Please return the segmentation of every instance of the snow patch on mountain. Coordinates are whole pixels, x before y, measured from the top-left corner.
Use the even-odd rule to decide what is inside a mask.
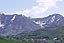
[[[57,21],[59,21],[61,19],[59,18]]]
[[[16,16],[15,14],[11,20],[13,22],[15,20]]]
[[[44,25],[47,23],[43,23],[42,21],[35,22],[34,20],[34,22],[40,26],[42,28],[44,28],[43,24]]]
[[[0,24],[0,27],[3,28],[4,28],[4,25],[2,24]]]
[[[55,20],[55,16],[54,16],[51,18],[51,22],[53,22]]]
[[[45,27],[43,25],[47,23],[41,23],[38,25],[42,27],[41,28]]]

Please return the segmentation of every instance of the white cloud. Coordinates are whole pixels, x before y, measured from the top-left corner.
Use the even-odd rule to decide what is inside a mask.
[[[36,17],[40,16],[50,8],[55,7],[57,7],[56,4],[58,1],[64,1],[62,0],[36,0],[36,4],[37,3],[39,4],[36,6],[34,6],[30,9],[28,9],[21,11],[23,15],[27,16]],[[18,13],[17,11],[16,13]],[[20,13],[20,12],[19,11],[19,13]]]
[[[22,11],[16,11],[18,12],[14,12],[13,14],[22,14]]]

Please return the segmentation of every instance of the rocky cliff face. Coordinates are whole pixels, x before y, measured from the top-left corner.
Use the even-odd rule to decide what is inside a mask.
[[[39,24],[39,26],[44,27],[54,27],[64,23],[64,17],[62,15],[58,14],[51,14],[53,15],[49,15],[48,17],[40,18],[31,19],[37,24]]]
[[[22,15],[18,15],[16,14],[12,15],[8,15],[0,14],[0,34],[6,35],[13,34],[18,34],[23,32],[27,32],[34,31],[38,29],[41,29],[39,28],[41,27],[36,24],[30,19]]]

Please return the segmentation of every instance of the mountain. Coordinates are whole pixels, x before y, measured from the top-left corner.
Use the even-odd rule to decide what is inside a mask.
[[[15,14],[11,15],[6,15],[2,13],[1,15],[0,13],[0,34],[3,35],[14,35],[15,33],[15,35],[23,32],[27,32],[34,31],[41,28],[39,27],[41,26],[39,26],[33,22],[30,18],[26,17],[23,15],[19,15]]]
[[[54,14],[47,16],[49,17],[39,18],[32,18],[26,17],[23,15],[22,14],[20,15],[15,14],[11,15],[6,15],[2,13],[0,15],[0,35],[6,35],[4,36],[9,35],[16,35],[21,33],[25,33],[35,31],[40,29],[44,29],[49,28],[47,29],[51,28],[52,30],[58,26],[64,24],[64,17],[62,15],[58,14]],[[52,27],[53,27],[53,28],[52,29]]]
[[[48,15],[50,16],[42,18],[38,18],[32,19],[33,21],[34,22],[43,28],[46,27],[54,27],[64,23],[64,17],[62,15],[58,14],[54,13],[56,14]]]
[[[47,37],[51,39],[52,37],[52,39],[55,38],[64,36],[64,24],[62,25],[60,25],[56,27],[50,27],[42,29],[40,29],[35,31],[24,33],[19,34],[13,37],[13,38],[21,40],[21,39],[28,38],[28,39],[31,38],[38,38],[36,39],[40,38]]]
[[[41,18],[37,18],[31,19],[32,21],[40,26],[43,26],[41,28],[34,31],[22,33],[18,34],[14,36],[15,35],[9,36],[11,35],[7,36],[7,38],[11,38],[21,40],[27,38],[27,39],[34,38],[38,38],[36,39],[40,38],[47,37],[51,38],[60,37],[64,35],[64,17],[62,15],[58,14],[52,14],[54,15],[50,15],[47,17]],[[46,28],[43,28],[44,27]]]
[[[52,39],[50,38],[60,37],[64,35],[64,17],[62,15],[58,14],[56,14],[56,13],[43,18],[33,18],[25,17],[25,16],[21,14],[21,15],[16,14],[10,15],[6,15],[2,13],[0,15],[0,37],[2,37],[2,39],[8,39],[17,40],[21,40],[27,38],[25,39],[34,38],[38,38],[36,39],[46,37]]]

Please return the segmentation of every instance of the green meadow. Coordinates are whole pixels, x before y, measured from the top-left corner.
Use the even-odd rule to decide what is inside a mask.
[[[0,43],[34,43],[36,42],[26,41],[20,41],[8,40],[0,40]]]

